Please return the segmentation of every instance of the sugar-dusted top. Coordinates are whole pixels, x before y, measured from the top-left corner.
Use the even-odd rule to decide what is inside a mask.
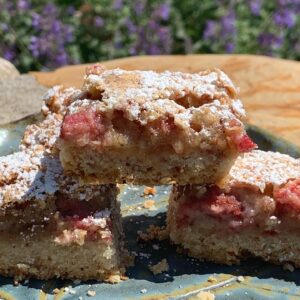
[[[48,115],[43,121],[37,124],[28,125],[24,133],[23,138],[21,141],[20,150],[24,150],[29,148],[33,150],[33,149],[40,150],[44,149],[46,152],[50,153],[56,142],[59,135],[62,121],[62,115],[53,113]]]
[[[25,132],[21,141],[20,150],[31,149],[31,150],[35,149],[39,151],[43,149],[49,153],[54,150],[53,149],[58,138],[60,133],[60,129],[63,118],[67,108],[72,102],[80,98],[81,91],[73,88],[65,88],[62,86],[55,86],[48,90],[43,99],[42,111],[46,118],[40,123],[27,126]]]
[[[219,103],[228,105],[235,115],[242,119],[245,115],[241,102],[237,98],[237,90],[232,82],[225,73],[217,69],[193,74],[178,72],[171,72],[167,71],[160,73],[152,71],[128,71],[120,69],[107,70],[103,67],[95,67],[92,69],[88,70],[82,90],[89,96],[88,99],[99,100],[108,108],[125,111],[129,120],[141,119],[141,113],[147,111],[155,111],[160,114],[167,112],[173,114],[178,113],[186,115],[185,112],[216,101]]]
[[[65,88],[62,86],[54,86],[47,91],[43,98],[42,113],[46,116],[50,115],[51,114],[58,114],[62,115],[65,113],[67,106],[75,100],[80,98],[82,92],[79,90],[71,87],[69,88]]]
[[[83,90],[89,92],[95,89],[102,91],[104,100],[110,98],[110,102],[119,100],[117,98],[123,97],[127,99],[143,99],[147,101],[161,99],[173,99],[183,97],[187,95],[191,96],[200,97],[206,95],[212,99],[216,99],[222,97],[236,98],[237,94],[237,90],[232,82],[225,73],[217,69],[211,71],[209,70],[193,74],[187,73],[166,71],[161,73],[150,71],[129,71],[118,69],[107,70],[104,68],[99,72],[90,72],[86,75]]]
[[[104,186],[94,185],[83,185],[75,178],[64,175],[59,159],[50,155],[45,155],[44,151],[35,151],[28,150],[17,152],[8,156],[0,157],[0,206],[15,202],[47,200],[49,197],[53,197],[58,191],[69,197],[87,201],[93,198],[103,194],[111,188],[109,185]]]
[[[259,150],[254,150],[254,151],[246,153],[238,158],[231,170],[227,179],[231,187],[232,186],[251,186],[263,193],[268,185],[279,186],[290,180],[300,178],[300,160],[291,157],[287,155],[276,152],[267,152]]]

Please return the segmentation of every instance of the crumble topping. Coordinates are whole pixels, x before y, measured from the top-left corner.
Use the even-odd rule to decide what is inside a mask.
[[[152,71],[127,71],[119,69],[105,70],[99,74],[87,74],[83,88],[86,92],[92,89],[96,89],[103,92],[103,99],[110,98],[110,102],[117,102],[117,98],[119,98],[121,93],[128,99],[138,99],[142,101],[146,99],[152,99],[182,97],[186,95],[190,95],[200,97],[204,94],[212,98],[226,97],[229,96],[236,99],[237,91],[232,82],[223,72],[219,70],[207,71],[193,74],[178,72],[173,72],[167,71],[160,73]]]
[[[27,126],[20,146],[20,150],[25,150],[29,148],[32,150],[35,149],[40,149],[38,150],[44,149],[47,153],[54,147],[58,137],[60,133],[60,128],[62,121],[62,116],[58,114],[49,114],[44,121],[38,124],[34,124]]]
[[[73,88],[65,88],[62,86],[55,86],[50,89],[46,93],[43,98],[43,103],[42,108],[41,110],[44,115],[47,116],[53,113],[62,115],[66,112],[66,107],[75,100],[75,99],[80,98],[82,92],[80,90]]]
[[[254,151],[246,153],[238,158],[230,171],[228,178],[226,178],[226,182],[228,182],[229,186],[242,186],[244,185],[253,187],[263,193],[268,185],[279,186],[292,179],[300,178],[300,160],[296,159],[284,154],[273,152],[267,152],[259,150],[254,150]]]
[[[33,200],[46,200],[49,196],[53,196],[57,192],[65,193],[72,197],[87,201],[103,193],[104,191],[110,187],[106,186],[81,185],[76,178],[68,177],[64,175],[59,159],[50,155],[46,155],[42,152],[34,152],[27,150],[28,151],[18,152],[4,157],[0,157],[0,206],[13,201],[17,201],[19,202]]]

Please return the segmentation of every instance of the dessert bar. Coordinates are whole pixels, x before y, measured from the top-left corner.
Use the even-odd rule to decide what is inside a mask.
[[[44,279],[56,277],[86,280],[90,279],[105,280],[112,282],[117,282],[123,277],[126,254],[124,247],[119,204],[117,200],[118,189],[115,184],[101,185],[84,185],[76,178],[64,175],[58,156],[56,145],[56,141],[59,134],[63,114],[68,101],[72,102],[71,97],[78,94],[76,90],[57,87],[50,90],[44,101],[43,111],[46,117],[40,124],[27,126],[20,148],[22,151],[0,158],[0,274],[13,276],[17,279],[33,277]]]
[[[300,242],[299,238],[300,222],[300,160],[278,153],[255,150],[238,158],[227,177],[219,183],[212,185],[196,185],[174,186],[170,199],[168,211],[168,228],[171,241],[181,246],[191,255],[200,259],[225,264],[234,264],[248,256],[256,256],[275,263],[292,263],[295,267],[300,267]]]
[[[228,170],[240,152],[248,151],[256,146],[247,135],[242,122],[245,116],[243,107],[238,98],[237,91],[230,79],[223,72],[216,70],[192,74],[176,72],[128,71],[119,69],[107,70],[103,66],[96,65],[88,69],[80,98],[69,105],[62,125],[60,147],[60,157],[63,167],[68,173],[77,175],[87,181],[102,183],[128,183],[154,185],[176,183],[180,184],[197,183],[211,183],[222,177]]]

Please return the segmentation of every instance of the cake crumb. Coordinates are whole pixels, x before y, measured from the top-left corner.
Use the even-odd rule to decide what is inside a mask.
[[[215,282],[218,280],[213,276],[209,276],[208,281],[211,282]]]
[[[108,279],[105,281],[113,284],[121,282],[122,280],[121,276],[118,274],[114,274],[116,275],[110,275]]]
[[[149,268],[151,272],[155,275],[159,274],[163,272],[167,272],[169,270],[169,266],[167,261],[166,259],[162,259],[161,261],[154,265],[150,265]]]
[[[294,272],[295,269],[293,265],[289,263],[285,263],[283,266],[283,270],[288,270],[286,271]]]
[[[15,279],[13,283],[14,286],[19,286],[20,284],[19,280]]]
[[[144,196],[152,195],[152,196],[156,194],[156,188],[154,187],[145,187],[144,190]]]
[[[153,200],[146,200],[143,205],[145,207],[143,208],[150,209],[155,205],[155,201]]]
[[[187,299],[192,300],[215,300],[215,295],[210,292],[206,291],[202,291],[200,292],[194,296],[193,296]]]
[[[90,290],[87,291],[87,296],[92,297],[96,296],[96,291]]]
[[[243,282],[245,280],[243,276],[238,276],[237,279],[238,282]]]
[[[151,225],[147,228],[146,232],[139,232],[139,238],[144,241],[150,241],[155,239],[160,240],[164,240],[168,238],[168,233],[165,227],[155,226],[156,225]]]
[[[82,281],[77,279],[73,281],[75,283],[73,284],[79,285],[81,282]]]
[[[152,247],[154,250],[159,250],[160,249],[159,245],[155,244],[153,244]]]

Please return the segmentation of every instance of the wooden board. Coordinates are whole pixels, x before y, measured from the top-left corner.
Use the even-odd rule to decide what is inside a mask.
[[[217,67],[226,72],[240,89],[241,100],[242,100],[248,113],[249,122],[260,127],[268,130],[272,133],[280,136],[300,146],[300,62],[277,59],[262,56],[244,55],[193,55],[183,56],[143,56],[126,58],[103,62],[108,68],[115,68],[151,70],[163,71],[164,70],[192,72],[197,72],[204,69]],[[60,84],[79,87],[82,85],[83,77],[87,65],[77,65],[64,67],[52,72],[33,72],[40,83],[49,86]]]

